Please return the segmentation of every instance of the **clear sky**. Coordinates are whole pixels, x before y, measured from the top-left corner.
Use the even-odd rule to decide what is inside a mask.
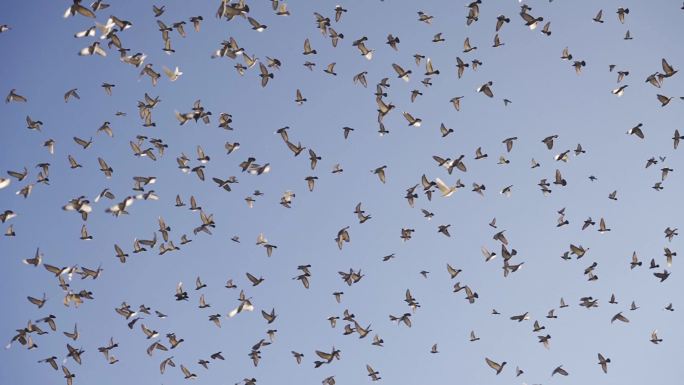
[[[84,350],[81,366],[69,357],[64,364],[75,375],[74,384],[184,384],[181,363],[204,384],[231,384],[255,377],[259,384],[318,383],[330,375],[340,384],[370,383],[366,363],[379,372],[383,384],[437,383],[496,384],[526,383],[675,384],[684,374],[679,358],[684,352],[682,283],[677,255],[669,268],[662,250],[680,251],[681,238],[665,239],[664,229],[681,227],[682,149],[673,149],[673,131],[682,131],[684,85],[681,72],[663,79],[660,89],[645,81],[650,74],[664,73],[663,57],[676,71],[684,67],[682,2],[530,1],[527,15],[544,19],[534,31],[527,27],[518,1],[482,1],[477,20],[467,27],[468,1],[346,1],[340,22],[335,22],[335,1],[288,1],[289,16],[277,16],[269,1],[248,1],[250,17],[267,27],[259,33],[245,17],[215,18],[219,1],[113,1],[95,17],[61,17],[71,1],[8,1],[0,5],[0,23],[10,27],[0,34],[0,93],[14,91],[28,100],[0,104],[0,164],[10,185],[0,190],[0,212],[11,210],[18,215],[2,224],[3,233],[11,224],[16,235],[0,237],[3,303],[0,330],[7,342],[31,321],[54,314],[57,332],[38,322],[45,335],[29,334],[38,347],[30,350],[16,342],[0,352],[0,384],[64,383],[64,374],[36,361],[56,355],[60,367],[70,345]],[[77,308],[62,305],[65,294],[52,272],[21,263],[39,248],[47,265],[104,270],[96,280],[72,277],[69,290],[94,293]],[[73,35],[113,16],[133,24],[117,34],[129,54],[144,53],[147,58],[139,69],[124,62],[99,34],[77,39]],[[259,64],[276,57],[282,64],[263,88],[257,64],[240,75],[234,66],[244,59],[210,58],[231,36]],[[135,177],[157,177],[144,191],[154,190],[159,200],[135,200],[125,215],[115,217],[104,210],[141,191],[132,191]],[[465,186],[446,198],[437,189],[429,201],[419,184],[413,209],[403,196],[424,176],[453,186],[459,178]],[[372,324],[369,336],[345,335],[342,318],[333,329],[326,318],[341,315],[348,308],[362,327]],[[388,77],[385,102],[397,106],[382,119],[389,134],[379,136],[375,84]],[[150,343],[139,325],[160,332],[159,342],[170,348],[167,332],[185,340],[176,349],[145,354]],[[508,262],[524,267],[504,278],[500,242],[492,237],[502,229],[516,255]],[[205,182],[179,169],[176,158],[186,154],[191,168],[198,166],[197,145],[211,158],[204,166]],[[189,113],[197,99],[211,115],[209,124],[192,120],[181,126],[174,112]],[[137,106],[146,93],[161,100],[151,111],[156,127],[144,127]],[[199,211],[188,210],[191,195],[216,224],[211,235],[192,232],[201,223]],[[167,56],[157,19],[169,26],[184,20],[187,37],[168,31],[173,53]],[[261,347],[261,360],[256,368],[247,354],[269,329],[278,329],[273,344]],[[180,250],[159,255],[159,216],[170,226],[169,238]],[[319,30],[314,12],[330,19],[330,27],[344,36],[335,48]],[[93,205],[87,220],[61,207],[82,195]],[[468,171],[449,174],[432,157],[456,159],[462,155]],[[153,309],[127,320],[113,310],[124,302]],[[141,149],[152,147],[157,160],[135,156],[128,142],[147,135]],[[424,87],[425,58],[417,67],[413,54],[425,55],[440,72]],[[241,171],[239,164],[251,157],[271,171],[260,176]],[[342,358],[315,369],[316,351],[330,352],[334,345]],[[229,318],[242,289],[255,309]],[[276,130],[287,125],[290,142],[307,148],[296,158]],[[156,231],[155,249],[133,254],[134,239],[151,239]],[[456,281],[479,294],[473,305],[452,289]],[[110,351],[119,361],[110,365],[99,351],[112,337],[119,345]],[[584,258],[561,259],[572,243],[589,249]],[[351,42],[365,36],[374,56],[368,61]],[[296,279],[299,265],[311,264],[308,291]],[[497,15],[511,18],[498,33],[502,46],[492,48]],[[156,86],[139,73],[147,63],[162,76]],[[364,277],[348,287],[338,272],[353,269]],[[97,40],[108,56],[77,54]],[[275,248],[270,258],[255,242],[261,232]],[[40,163],[49,163],[49,185],[37,182]],[[350,241],[339,250],[334,238],[347,225]],[[412,312],[410,329],[388,318]],[[232,114],[231,131],[218,127],[220,113]],[[407,288],[421,305],[413,313],[404,300]],[[408,83],[398,78],[392,63],[412,71]],[[370,219],[361,225],[353,211],[359,201]],[[228,193],[211,180],[237,177]],[[182,281],[190,301],[175,301],[177,283]],[[184,73],[172,83],[162,67],[178,68]],[[581,296],[598,299],[598,308],[579,307]],[[612,360],[605,375],[598,366],[598,352]],[[172,355],[176,365],[160,375],[159,363]],[[114,169],[111,179],[99,171],[98,157]],[[162,157],[149,142],[153,137],[168,145]],[[26,129],[26,117],[44,122],[40,131]],[[322,157],[314,171],[309,165],[308,148]],[[484,361],[508,362],[498,376]],[[115,243],[130,255],[124,265],[116,258]],[[289,209],[279,203],[286,190],[295,193]],[[29,174],[21,182],[4,172],[25,169]],[[410,127],[401,112],[423,120],[420,127]],[[278,318],[269,325],[260,313],[273,308]],[[492,99],[475,91],[491,80]],[[385,165],[386,184],[369,171]],[[644,139],[624,133],[641,123]],[[537,184],[545,177],[552,192],[545,197]],[[75,342],[65,336],[77,322],[80,336]],[[80,98],[64,102],[64,93],[75,87]],[[367,89],[351,79],[366,70]],[[457,77],[456,57],[471,65]],[[203,16],[200,31],[195,33],[189,18]],[[388,33],[400,39],[396,52],[386,42]],[[116,199],[93,200],[106,187]],[[472,183],[485,184],[484,197],[472,192]],[[225,142],[239,142],[239,149],[226,155]],[[407,242],[400,238],[402,228],[416,230]],[[499,255],[485,263],[482,246]],[[672,169],[657,192],[662,167]],[[307,191],[307,176],[318,177],[313,192]],[[557,168],[568,185],[553,185]],[[221,329],[208,320],[211,314],[221,314]],[[305,38],[318,54],[303,55]],[[114,137],[96,131],[108,121]],[[630,270],[633,251],[644,265]],[[26,299],[48,297],[41,309]],[[430,25],[418,20],[418,10],[432,17]],[[294,103],[297,88],[307,100],[301,106]],[[56,143],[53,155],[42,145],[50,138]],[[33,183],[27,199],[14,193]],[[450,280],[446,264],[463,271]],[[246,272],[265,280],[254,288]],[[519,323],[509,318],[528,312],[530,319]],[[109,97],[100,86],[103,82],[115,84]],[[557,134],[551,151],[541,140]],[[582,273],[595,262],[594,281]],[[561,364],[570,376],[550,375]],[[662,284],[652,273],[672,272]],[[664,108],[655,95],[674,97]],[[93,240],[79,239],[83,223]],[[617,12],[619,7],[630,9],[621,24]],[[438,232],[438,225],[449,225],[450,238]],[[463,53],[464,38],[478,49]],[[93,141],[85,150],[72,137]],[[165,6],[162,16],[155,17],[152,5]],[[509,153],[502,140],[517,137]],[[371,345],[375,334],[384,340],[384,347]],[[570,224],[558,227],[559,209]],[[211,308],[197,308],[202,293]],[[630,322],[610,321],[620,311]],[[455,131],[442,138],[440,123]],[[83,166],[71,170],[68,154]],[[628,84],[621,98],[610,91]],[[611,231],[598,233],[601,217]],[[550,334],[549,350],[537,341]],[[489,157],[474,160],[478,146]],[[305,354],[299,366],[290,351]],[[458,112],[449,101],[462,95]],[[322,71],[332,62],[337,76]],[[197,276],[208,286],[195,291]],[[553,160],[568,149],[567,162]],[[208,358],[220,350],[225,362]],[[435,214],[431,221],[424,218],[421,208]],[[210,361],[208,371],[197,363],[201,358]],[[560,59],[566,46],[574,59]],[[662,343],[650,343],[655,328]],[[573,61],[586,62],[578,75]],[[581,230],[589,216],[597,224]],[[532,332],[535,319],[546,329]],[[256,200],[252,209],[244,201],[249,195]],[[345,292],[339,305],[332,292]],[[630,71],[618,85],[618,71]],[[512,184],[510,197],[498,192]],[[174,207],[177,194],[187,206]],[[550,36],[539,32],[550,21]],[[601,8],[603,23],[592,21]],[[574,155],[578,142],[587,153]],[[423,93],[411,103],[411,90]],[[354,128],[345,140],[342,127]],[[468,341],[472,329],[481,340]],[[661,267],[649,270],[651,257]],[[180,245],[183,233],[193,242]],[[659,163],[644,168],[651,156]],[[237,289],[223,287],[232,278]],[[128,320],[142,318],[129,330]],[[554,308],[557,319],[545,317]],[[337,163],[344,172],[331,173]],[[561,296],[569,306],[559,309]]]

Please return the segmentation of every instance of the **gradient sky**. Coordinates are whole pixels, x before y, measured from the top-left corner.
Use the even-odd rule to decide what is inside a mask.
[[[347,1],[341,22],[334,23],[334,1],[288,2],[289,17],[276,16],[268,1],[248,1],[251,16],[269,27],[263,32],[253,31],[246,19],[220,20],[214,17],[219,2],[166,1],[165,24],[186,20],[186,39],[170,32],[175,54],[165,55],[150,1],[110,1],[111,7],[96,13],[100,24],[113,14],[134,24],[118,35],[131,53],[144,52],[155,70],[178,66],[184,74],[173,83],[163,75],[156,87],[111,49],[106,57],[76,55],[97,37],[77,39],[72,35],[93,25],[93,18],[61,16],[70,2],[7,1],[1,7],[0,23],[12,28],[0,35],[0,93],[15,89],[29,102],[1,104],[0,162],[3,171],[29,169],[29,177],[0,191],[0,210],[13,210],[16,236],[0,238],[3,303],[0,330],[8,341],[29,321],[55,314],[59,331],[32,337],[39,347],[30,351],[17,343],[0,351],[0,384],[63,383],[62,373],[36,361],[54,355],[63,361],[67,343],[84,349],[83,365],[67,360],[76,384],[185,383],[179,364],[188,367],[202,384],[232,384],[254,376],[260,384],[295,383],[314,384],[333,374],[340,385],[370,382],[364,365],[370,364],[388,384],[444,383],[497,384],[526,383],[674,384],[684,373],[678,359],[684,352],[682,284],[677,256],[669,270],[673,276],[661,283],[652,273],[666,268],[663,247],[679,251],[681,239],[665,240],[663,229],[681,226],[681,150],[673,150],[671,137],[675,129],[682,131],[682,73],[664,80],[660,90],[643,81],[667,60],[676,70],[684,66],[681,42],[684,13],[681,2],[529,1],[530,13],[552,23],[550,37],[525,27],[518,1],[482,1],[479,20],[466,27],[467,2]],[[105,269],[97,280],[73,278],[71,288],[91,290],[95,298],[77,308],[62,305],[64,294],[49,271],[20,262],[41,249],[46,264]],[[229,36],[259,61],[277,57],[283,64],[265,88],[260,87],[258,65],[239,76],[230,58],[209,58]],[[175,245],[185,233],[194,241],[160,257],[156,250],[132,255],[133,239],[151,239],[160,215],[168,222]],[[419,182],[422,174],[453,184],[459,179],[467,186],[446,199],[435,193],[430,202],[420,190],[414,209],[404,200],[405,190]],[[104,209],[132,194],[133,176],[155,176],[158,201],[137,201],[118,219]],[[80,194],[92,199],[107,186],[117,198],[98,202],[86,223],[93,241],[80,241],[81,217],[60,208]],[[501,257],[485,264],[480,247],[501,251],[492,235],[503,229],[524,269],[503,278]],[[149,357],[139,324],[185,339],[178,348]],[[128,144],[138,135],[164,139],[169,148],[156,162],[134,156]],[[345,321],[332,328],[326,319],[347,309],[374,331],[364,339],[342,335]],[[136,309],[141,303],[169,315],[165,320],[146,314],[132,331],[113,309],[125,301]],[[175,158],[185,153],[195,167],[197,144],[211,157],[204,182],[179,170]],[[386,101],[397,105],[383,120],[390,134],[379,137],[374,84],[389,77]],[[213,235],[191,233],[200,224],[199,213],[173,206],[178,193],[188,205],[191,194],[216,223]],[[296,158],[274,131],[288,125],[290,139],[316,151],[323,158],[312,172],[305,152]],[[173,112],[188,112],[197,98],[212,115],[211,124],[189,122],[180,127]],[[143,128],[136,106],[146,92],[162,99],[152,112],[156,127]],[[403,300],[407,288],[421,304],[410,328],[390,322],[387,316],[411,312]],[[345,36],[335,49],[316,27],[314,11],[332,19],[332,27]],[[415,52],[430,57],[440,73],[428,89],[420,83],[425,67],[414,65]],[[40,162],[50,162],[50,185],[36,184],[27,200],[14,193],[36,179]],[[247,355],[268,329],[278,329],[274,344],[262,348],[262,361],[255,368]],[[450,175],[432,159],[433,154],[454,159],[462,153],[468,170]],[[241,172],[238,164],[249,157],[271,165],[271,173],[256,176]],[[341,350],[341,360],[314,370],[315,350],[329,351],[333,345]],[[551,183],[558,168],[569,183],[544,197],[536,184],[544,177]],[[237,305],[240,288],[252,299],[256,311],[229,318],[225,315]],[[112,353],[120,362],[110,366],[96,349],[112,337],[120,344]],[[552,337],[550,349],[543,349],[531,327],[538,319]],[[451,289],[457,281],[474,289],[480,297],[473,305]],[[498,33],[504,46],[492,48],[496,17],[502,13],[512,20]],[[584,258],[565,261],[560,257],[573,244],[591,248]],[[580,143],[587,153],[557,163],[553,156]],[[337,272],[361,269],[365,278],[348,288]],[[597,226],[581,231],[585,218],[604,218],[611,232],[599,235]],[[624,96],[613,96],[618,70],[630,71]],[[456,57],[484,64],[456,78]],[[367,61],[351,43],[364,35],[375,56]],[[580,75],[560,55],[564,47],[586,64]],[[302,264],[312,264],[309,291],[295,279]],[[261,232],[277,247],[270,258],[254,242]],[[352,240],[340,252],[333,238],[346,225]],[[238,177],[230,193],[218,188],[210,178]],[[409,83],[398,80],[391,63],[413,70]],[[509,363],[498,377],[485,363],[484,357]],[[233,114],[232,132],[217,127],[220,112]],[[115,171],[111,180],[98,171],[97,157],[103,157]],[[212,361],[207,371],[196,363],[221,350],[227,361]],[[353,212],[358,201],[373,218],[361,225]],[[177,282],[183,281],[191,301],[173,300]],[[599,299],[599,308],[586,309],[577,305],[584,295]],[[44,122],[42,132],[26,130],[26,115]],[[172,354],[177,365],[160,376],[158,364]],[[650,187],[660,180],[660,167],[673,168],[659,192]],[[297,194],[289,210],[278,203],[287,189]],[[257,188],[264,193],[250,210],[243,200]],[[595,261],[598,280],[589,283],[582,271]],[[259,311],[274,308],[279,318],[268,326]],[[598,367],[597,352],[612,359],[607,375]],[[48,299],[42,310],[27,301],[25,296],[41,297],[44,291]],[[81,335],[75,343],[61,334],[76,323]],[[367,70],[368,89],[352,82],[353,75]],[[131,255],[124,265],[115,258],[114,243]],[[424,120],[419,128],[408,126],[402,111]],[[112,123],[114,139],[96,131],[106,120]],[[389,33],[400,38],[398,53],[384,43]],[[187,20],[198,14],[205,18],[198,34]],[[564,207],[569,226],[556,227],[557,211]],[[82,98],[64,103],[63,93],[75,87]],[[386,164],[386,185],[369,171]],[[630,257],[635,250],[645,265],[630,271]],[[244,273],[265,277],[263,284],[252,288]],[[624,132],[642,122],[644,140]],[[474,90],[492,80],[492,99]],[[431,25],[417,21],[417,10],[435,16]],[[473,182],[486,185],[485,198],[470,191]],[[508,317],[529,311],[531,319],[517,324]],[[224,142],[240,142],[240,149],[226,156]],[[411,241],[400,240],[401,228],[416,229]],[[319,54],[302,56],[306,37]],[[73,138],[94,139],[91,147],[83,151]],[[50,137],[57,143],[54,156],[41,145]],[[305,176],[318,176],[314,192],[307,191]],[[618,22],[617,7],[630,8],[624,24]],[[445,263],[464,270],[451,281]],[[490,156],[482,161],[472,159],[479,145]],[[102,82],[117,84],[110,97],[99,87]],[[451,224],[449,239],[436,231],[440,224]],[[653,328],[664,341],[657,346],[648,341]],[[76,170],[68,168],[69,153],[84,166]],[[551,152],[540,140],[558,134]],[[294,102],[296,88],[308,99],[301,107]],[[621,310],[631,323],[609,322]],[[375,333],[385,340],[385,348],[370,345]],[[646,169],[646,159],[660,156],[666,160]],[[676,97],[662,108],[655,94]],[[462,53],[466,36],[478,50]],[[501,141],[518,137],[510,154]],[[193,289],[197,275],[208,287],[198,292]],[[442,139],[440,122],[456,131]],[[550,375],[561,363],[570,376]],[[200,292],[212,307],[197,309]],[[207,319],[222,313],[222,329]],[[424,93],[412,104],[409,98],[413,88]],[[448,101],[463,95],[459,112]],[[345,291],[341,305],[334,302],[334,291]],[[601,7],[605,24],[591,21]],[[422,216],[421,207],[436,214],[429,222]],[[299,367],[289,351],[305,354]],[[322,72],[333,61],[337,77]],[[346,141],[341,133],[344,126],[355,128]],[[434,44],[431,38],[440,31],[446,42]],[[646,266],[652,257],[662,267],[651,270]],[[312,72],[302,65],[307,59],[317,64]],[[513,184],[510,198],[498,193]],[[230,277],[239,289],[223,288]],[[384,263],[381,258],[393,252],[397,258]],[[429,354],[433,343],[438,343],[440,354]],[[482,339],[468,342],[471,329]],[[561,296],[571,306],[558,310]],[[556,307],[557,320],[544,317]],[[345,172],[330,173],[338,162]],[[498,231],[487,225],[496,216]],[[511,163],[496,164],[501,154]],[[619,304],[607,303],[613,292]],[[516,365],[526,373],[515,378]],[[532,157],[542,166],[529,168]],[[630,312],[631,300],[641,308]],[[628,29],[634,40],[622,39]],[[607,198],[616,189],[618,201]]]

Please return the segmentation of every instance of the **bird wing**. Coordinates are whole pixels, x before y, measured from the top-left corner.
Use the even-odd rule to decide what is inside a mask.
[[[501,365],[497,363],[486,357],[485,356],[485,360],[488,366],[497,371],[498,371],[501,369]]]
[[[444,194],[446,194],[450,192],[450,187],[444,183],[439,177],[435,178],[435,182],[440,191]]]
[[[394,63],[393,62],[392,66],[395,71],[399,76],[403,76],[405,73],[404,69],[400,66]]]

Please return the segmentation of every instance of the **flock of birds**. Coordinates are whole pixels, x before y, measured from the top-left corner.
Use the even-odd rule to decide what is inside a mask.
[[[197,197],[165,196],[152,189],[157,181],[156,176],[134,176],[131,194],[123,186],[105,187],[92,199],[84,195],[64,198],[63,214],[81,217],[80,241],[97,240],[87,227],[91,216],[135,216],[135,206],[154,201],[197,213],[199,220],[182,235],[159,216],[152,237],[121,241],[111,246],[111,257],[87,266],[54,263],[49,250],[38,249],[22,261],[27,267],[43,270],[63,293],[61,301],[50,301],[45,293],[26,296],[41,315],[31,314],[26,325],[17,325],[6,348],[35,350],[38,364],[49,366],[70,385],[78,382],[78,368],[95,358],[94,348],[79,348],[79,327],[66,327],[55,314],[60,308],[85,306],[96,297],[87,287],[87,280],[107,280],[106,270],[121,268],[138,253],[182,253],[185,246],[219,230],[209,205],[199,203]],[[160,162],[171,149],[152,115],[163,98],[152,95],[159,81],[183,81],[181,68],[155,67],[148,58],[149,53],[136,52],[126,35],[140,23],[157,23],[163,53],[174,55],[174,39],[202,33],[204,23],[229,23],[233,34],[270,32],[268,25],[256,19],[249,8],[269,8],[276,17],[290,17],[290,8],[283,1],[219,1],[215,15],[191,15],[178,22],[165,22],[166,5],[154,5],[147,16],[127,20],[126,15],[113,16],[114,6],[98,0],[89,5],[79,0],[72,0],[63,15],[65,22],[88,26],[73,36],[86,42],[76,56],[117,56],[121,63],[136,68],[141,78],[149,79],[150,90],[137,101],[137,113],[145,132],[128,139],[131,153],[119,155]],[[324,42],[319,38],[308,38],[300,45],[305,68],[348,80],[369,91],[377,106],[377,116],[369,116],[381,136],[390,135],[384,121],[397,108],[390,99],[391,82],[414,82],[414,77],[421,77],[409,95],[413,104],[445,77],[459,79],[485,64],[471,55],[479,48],[467,36],[450,69],[419,53],[405,56],[399,35],[389,34],[385,42],[371,42],[365,35],[349,42],[352,32],[344,20],[360,10],[339,5],[312,14],[311,24],[327,43],[338,49],[349,46],[366,61],[385,60],[393,50],[402,54],[386,65],[386,73],[371,76],[367,70],[352,74],[337,72],[335,61],[321,65],[316,47]],[[172,367],[182,379],[202,379],[202,372],[228,358],[222,351],[208,352],[195,362],[180,362],[173,353],[183,349],[185,341],[173,332],[163,332],[161,320],[174,317],[159,309],[126,302],[112,305],[117,315],[147,347],[145,352],[157,362],[162,376]],[[49,189],[51,167],[75,169],[91,166],[79,163],[76,155],[60,151],[39,116],[26,116],[26,128],[45,136],[44,146],[49,156],[68,158],[36,164],[37,174],[32,177],[28,166],[11,165],[6,177],[0,177],[1,221],[5,226],[5,242],[14,238],[36,243],[25,229],[14,229],[13,218],[23,213],[15,207],[30,199],[34,189]],[[245,272],[246,280],[228,279],[224,288],[237,291],[237,300],[227,312],[207,302],[206,285],[198,276],[191,291],[179,282],[172,297],[179,302],[196,301],[207,321],[219,328],[245,312],[260,312],[269,330],[246,353],[245,365],[258,366],[263,353],[276,343],[277,309],[260,307],[248,292],[266,280],[262,275]],[[437,171],[431,170],[398,194],[425,220],[447,216],[415,205],[420,198],[425,208],[433,199],[456,199],[469,190],[484,197],[490,190],[482,183],[446,182],[454,173],[468,177],[469,162],[487,162],[490,158],[483,147],[476,147],[471,155],[431,156],[443,178],[427,176]],[[196,145],[196,157],[182,153],[175,158],[178,172],[195,176],[200,183],[208,179],[215,187],[232,193],[238,184],[259,183],[259,178],[242,179],[242,175],[260,176],[283,171],[278,165],[248,155],[241,157],[233,175],[210,175],[206,166],[216,157],[207,155],[201,145]],[[231,36],[208,55],[215,60],[229,60],[238,75],[254,79],[254,87],[275,88],[289,63],[271,56],[258,57]],[[519,15],[501,15],[491,20],[480,17],[480,8],[497,6],[478,0],[465,4],[464,22],[469,26],[475,23],[492,23],[493,49],[503,46],[503,31],[516,25],[551,37],[551,23],[526,4],[520,4]],[[548,349],[553,338],[546,328],[569,306],[596,308],[604,299],[587,296],[576,299],[563,298],[545,315],[523,313],[503,316],[493,308],[490,314],[520,323],[529,321],[539,343]],[[488,224],[493,234],[494,246],[481,246],[483,264],[499,258],[504,277],[511,277],[527,264],[494,217]],[[561,169],[573,156],[579,157],[588,152],[582,145],[557,151],[557,133],[539,139],[545,149],[556,152],[553,177],[540,179],[538,186],[544,197],[568,184]],[[306,191],[316,193],[320,167],[325,155],[303,145],[289,126],[275,129],[284,149],[296,157],[307,156],[311,175],[305,177]],[[227,112],[213,113],[198,99],[191,107],[177,109],[174,115],[178,126],[197,124],[214,125],[232,132],[233,115]],[[326,319],[333,329],[343,324],[339,333],[369,340],[378,349],[386,342],[348,308]],[[665,85],[680,72],[676,64],[659,57],[660,66],[643,81],[663,108],[684,98],[665,93]],[[635,251],[625,263],[632,269],[649,269],[656,283],[669,280],[676,251],[665,245],[662,257],[643,260]],[[514,100],[499,97],[494,81],[489,80],[470,93],[444,101],[458,111],[473,104],[498,98],[506,109]],[[440,275],[469,305],[481,300],[475,285],[463,282],[457,263],[447,263]],[[360,201],[353,210],[359,225],[341,224],[329,242],[341,251],[372,217]],[[341,359],[342,351],[334,346],[302,353],[292,346],[292,361],[321,368]],[[411,329],[414,315],[424,310],[409,288],[402,298],[408,308],[372,322],[376,325],[391,322]],[[87,152],[95,142],[123,139],[109,120],[96,129],[95,138],[72,137],[76,149]],[[629,24],[630,9],[620,8],[587,16],[587,22]],[[489,356],[480,359],[496,375],[512,372],[515,378],[527,375],[519,365],[512,371],[505,358]],[[631,71],[611,64],[605,71],[611,77],[617,74],[617,86],[611,91],[617,98],[626,94]],[[592,63],[574,56],[568,47],[559,47],[560,59],[568,62],[570,70],[581,76]],[[19,103],[32,104],[32,97],[18,86],[7,92],[5,115],[12,114],[12,106]],[[65,350],[46,352],[39,348],[43,335],[58,333],[66,338]],[[261,232],[255,242],[269,258],[297,251],[280,249]],[[110,365],[119,363],[117,337],[96,348]],[[571,243],[560,257],[565,261],[590,258],[590,248]],[[342,284],[351,287],[368,279],[361,269],[338,271]],[[97,164],[105,182],[116,181],[117,163],[100,156]],[[609,218],[586,218],[580,230],[612,231]],[[498,165],[506,165],[518,139],[514,136],[503,139]],[[298,265],[293,279],[309,290],[312,264]],[[225,142],[226,156],[232,158],[249,151],[250,143]],[[607,352],[595,352],[595,364],[602,373],[610,374],[611,359]],[[659,192],[675,169],[663,165],[652,188]],[[633,300],[628,310],[616,311],[609,323],[630,323],[628,312],[640,308]],[[273,193],[256,189],[243,199],[249,208]],[[283,208],[293,208],[299,194],[289,189],[278,198]],[[380,183],[387,184],[390,166],[380,165],[369,170]],[[645,139],[647,133],[641,122],[625,131],[637,141]],[[65,91],[63,103],[82,103],[78,87]],[[401,114],[409,127],[421,127],[423,119],[405,110]],[[593,261],[583,270],[587,281],[598,280],[598,262]],[[438,17],[418,10],[415,23],[428,26]],[[369,380],[381,381],[383,368],[365,365]],[[16,32],[10,23],[0,25],[0,39],[12,39]],[[571,375],[572,370],[561,364],[548,370],[552,377]],[[417,230],[404,226],[396,233],[404,242],[411,240]],[[300,106],[309,102],[300,88],[292,90],[294,104]],[[557,227],[570,226],[565,207],[557,211]],[[345,126],[336,140],[351,140],[356,129]],[[439,224],[436,229],[440,236],[452,237],[451,224]],[[676,128],[672,135],[672,148],[676,150],[684,135]],[[679,235],[677,227],[663,229],[668,243]],[[646,169],[665,162],[663,156],[646,159]],[[455,132],[442,122],[438,132],[444,139]],[[656,345],[664,341],[655,329],[646,340]],[[472,325],[465,332],[472,344],[480,340]],[[116,93],[116,84],[101,83],[105,95]],[[444,33],[436,33],[429,44],[440,44],[446,40]],[[504,186],[497,192],[504,196],[512,196],[514,185]],[[344,291],[332,292],[336,304],[344,304]],[[342,165],[332,162],[332,175],[344,172]],[[335,385],[335,374],[322,379],[322,384]],[[433,355],[441,352],[436,342],[426,351]],[[249,385],[258,383],[255,377],[247,377],[239,382]],[[393,252],[377,263],[389,262],[397,257]],[[530,169],[541,168],[541,163],[532,158]],[[608,195],[609,200],[618,200],[617,189]],[[241,243],[239,234],[225,242]],[[10,190],[23,199],[10,200]],[[625,41],[635,37],[626,29]],[[420,272],[426,279],[433,275],[425,270]],[[619,303],[613,294],[607,304]],[[374,277],[376,285],[382,285],[382,278]],[[675,311],[670,302],[663,309]],[[127,114],[119,111],[112,120]],[[232,113],[250,115],[251,110]],[[590,174],[590,183],[598,179]]]

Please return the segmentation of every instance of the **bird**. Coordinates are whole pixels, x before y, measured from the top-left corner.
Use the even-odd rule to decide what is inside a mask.
[[[337,74],[334,70],[334,68],[336,64],[337,63],[333,62],[328,65],[324,71],[325,72],[331,75],[336,76]]]
[[[392,66],[394,70],[397,74],[397,77],[407,82],[410,80],[409,75],[413,72],[410,70],[404,70],[400,65],[393,63]]]
[[[269,79],[273,79],[274,78],[274,74],[269,72],[265,65],[262,64],[264,63],[259,63],[261,82],[261,86],[264,87],[268,84]]]
[[[561,59],[566,60],[572,60],[573,57],[572,54],[570,54],[568,47],[565,47],[562,52],[561,57]]]
[[[630,321],[626,317],[622,315],[622,312],[620,312],[616,314],[611,318],[611,323],[612,323],[617,320],[618,320],[625,323],[629,323]]]
[[[556,374],[558,374],[563,376],[567,376],[570,374],[563,368],[561,367],[564,365],[561,365],[557,367],[552,371],[552,376]]]
[[[491,87],[493,84],[492,80],[486,83],[477,88],[476,92],[481,93],[482,93],[491,98],[493,97],[493,90],[492,92]]]
[[[349,226],[346,226],[338,231],[337,236],[335,239],[339,249],[342,250],[342,247],[345,242],[347,243],[350,242],[350,237],[348,232]]]
[[[108,56],[105,50],[101,48],[100,43],[97,41],[92,44],[84,48],[79,51],[79,56],[85,56],[98,55],[104,57]]]
[[[477,47],[475,46],[471,46],[470,41],[468,37],[465,38],[463,45],[463,51],[464,53],[468,53],[472,51],[477,49]]]
[[[656,95],[658,100],[661,104],[661,107],[664,107],[669,104],[673,97],[669,97],[659,94],[657,95]]]
[[[423,22],[427,24],[431,24],[434,17],[425,13],[422,11],[418,11],[419,18],[418,20]]]
[[[74,88],[69,90],[64,94],[64,100],[66,104],[68,102],[70,98],[80,99],[80,97],[78,93],[77,92],[78,88]]]
[[[302,359],[304,356],[304,354],[293,351],[291,351],[291,352],[295,358],[297,364],[301,364],[302,360]]]
[[[617,13],[619,21],[624,24],[625,16],[625,15],[629,14],[629,8],[627,8],[619,7],[616,13]]]
[[[71,16],[76,16],[74,15],[79,14],[86,17],[95,18],[95,12],[80,4],[82,0],[74,0],[72,5],[67,8],[63,15],[65,19]]]
[[[541,22],[545,19],[542,17],[538,17],[536,18],[529,14],[525,12],[521,12],[520,15],[525,23],[526,26],[528,26],[530,30],[534,30],[539,25],[537,24]]]
[[[619,87],[612,90],[611,93],[619,97],[623,96],[624,94],[624,90],[629,86],[627,85],[623,85]]]
[[[384,165],[372,170],[371,169],[371,173],[376,174],[381,182],[384,184],[386,181],[385,170],[387,167],[388,166]]]
[[[599,222],[599,230],[598,228],[599,233],[603,233],[611,231],[611,229],[606,227],[605,221],[604,218],[601,218]]]
[[[409,126],[416,127],[420,127],[422,122],[422,119],[418,118],[414,118],[411,114],[407,112],[403,112],[404,117],[407,121]]]
[[[509,23],[511,19],[503,15],[499,15],[498,14],[497,19],[495,30],[497,33],[502,28],[505,23]]]
[[[183,75],[183,71],[182,73],[177,66],[176,66],[174,70],[172,70],[165,66],[163,66],[163,70],[165,74],[169,79],[172,83],[179,79],[180,76]]]
[[[368,375],[371,379],[373,381],[377,381],[381,379],[380,375],[379,377],[379,372],[375,370],[369,365],[367,363],[366,368],[368,372]]]
[[[190,379],[195,378],[198,376],[195,374],[190,372],[190,370],[185,367],[185,366],[181,364],[180,367],[185,379]]]
[[[543,344],[543,346],[547,349],[549,349],[550,344],[549,343],[550,338],[551,340],[551,336],[547,334],[546,336],[538,336],[539,341],[538,342]]]
[[[511,320],[514,320],[518,322],[521,322],[525,320],[529,320],[530,318],[530,317],[527,312],[522,314],[510,317]]]
[[[67,383],[67,385],[73,385],[73,379],[74,379],[76,375],[72,373],[71,373],[69,369],[63,365],[62,364],[61,368]]]
[[[651,333],[650,342],[657,345],[658,344],[663,341],[662,339],[658,337],[657,330],[658,329],[654,329]]]
[[[500,374],[507,362],[501,362],[500,364],[486,357],[485,356],[485,361],[489,367],[493,369],[496,373],[496,375]]]
[[[676,70],[669,64],[665,58],[661,58],[661,64],[664,74],[661,75],[665,78],[668,78],[674,75],[679,71],[677,70]]]
[[[594,16],[593,21],[599,23],[603,23],[604,21],[602,19],[603,9],[599,10],[595,17]]]
[[[21,95],[16,92],[16,89],[11,89],[7,96],[5,100],[5,103],[16,102],[21,102],[25,103],[29,100],[26,97]]]
[[[583,60],[579,61],[574,61],[572,65],[575,69],[577,75],[581,74],[582,68],[586,66],[586,62]]]
[[[675,150],[676,150],[679,144],[680,140],[684,139],[684,136],[680,135],[679,131],[676,128],[672,139],[673,141],[673,146]]]
[[[457,72],[459,80],[463,75],[465,70],[465,68],[467,68],[471,65],[468,63],[466,63],[458,57],[456,58],[457,64]]]
[[[638,123],[635,127],[632,128],[627,131],[627,134],[632,135],[634,135],[641,139],[644,139],[644,134],[641,128],[643,125],[642,123]]]

